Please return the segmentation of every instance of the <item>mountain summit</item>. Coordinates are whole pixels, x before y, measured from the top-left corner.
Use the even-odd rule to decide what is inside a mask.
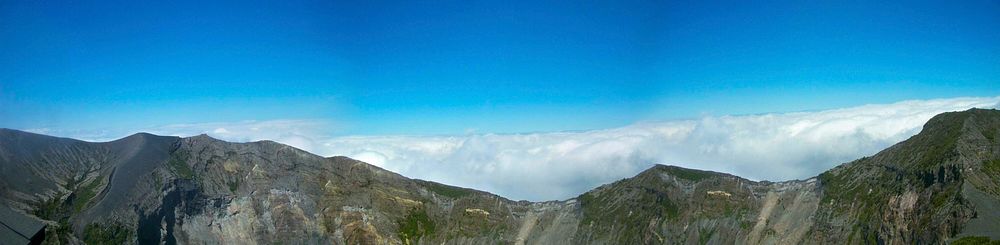
[[[602,186],[565,201],[535,202],[515,201],[481,191],[408,178],[348,157],[325,158],[276,142],[230,143],[204,136],[184,138],[138,134],[110,142],[94,143],[0,128],[0,203],[48,223],[46,243],[237,244],[307,243],[340,244],[509,244],[704,244],[877,243],[902,244],[1000,240],[1000,111],[976,109],[937,115],[918,134],[871,156],[848,162],[810,179],[780,182],[752,181],[728,174],[657,165],[633,177]]]

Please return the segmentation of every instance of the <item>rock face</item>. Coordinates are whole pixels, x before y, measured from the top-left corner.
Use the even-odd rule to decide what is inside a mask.
[[[203,136],[183,138],[138,134],[111,142],[93,143],[0,129],[0,203],[48,222],[47,243],[234,244],[623,244],[739,244],[948,243],[967,236],[979,241],[1000,240],[1000,110],[974,110],[940,114],[929,121],[920,134],[871,156],[846,163],[810,179],[779,182],[756,182],[727,174],[657,165],[633,177],[607,184],[568,200],[545,202],[513,201],[485,192],[408,178],[347,157],[323,158],[276,142],[230,143]]]

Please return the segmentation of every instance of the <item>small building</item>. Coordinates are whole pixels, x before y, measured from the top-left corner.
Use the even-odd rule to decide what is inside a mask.
[[[41,244],[45,237],[45,232],[46,224],[34,218],[18,212],[4,205],[0,205],[0,244],[5,245]]]

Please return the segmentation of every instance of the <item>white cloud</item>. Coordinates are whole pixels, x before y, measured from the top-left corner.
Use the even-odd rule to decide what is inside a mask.
[[[737,116],[705,117],[699,119],[657,122],[643,122],[619,128],[592,131],[519,134],[479,134],[460,136],[394,136],[342,137],[323,140],[317,153],[324,155],[344,155],[363,160],[407,176],[485,190],[516,199],[542,200],[570,198],[596,186],[633,175],[655,163],[726,172],[753,179],[781,180],[808,178],[838,164],[871,154],[914,135],[929,118],[942,112],[964,110],[974,107],[995,108],[1000,102],[998,98],[963,98],[899,102],[893,104],[871,105],[824,111]]]
[[[343,155],[371,163],[406,176],[488,191],[514,199],[545,200],[570,198],[599,185],[632,176],[656,163],[725,172],[753,179],[780,180],[808,178],[838,164],[871,154],[916,134],[928,119],[941,112],[965,110],[973,107],[996,108],[1000,102],[1000,97],[990,98],[963,98],[905,101],[891,104],[871,105],[823,111],[734,116],[708,116],[697,119],[638,123],[618,128],[577,132],[561,132],[518,134],[471,134],[455,136],[364,136],[330,137],[331,122],[320,120],[286,120],[177,124],[150,128],[142,131],[163,135],[191,136],[204,133],[223,140],[241,142],[271,140],[287,144],[324,156]],[[53,132],[48,129],[36,129],[35,132]]]

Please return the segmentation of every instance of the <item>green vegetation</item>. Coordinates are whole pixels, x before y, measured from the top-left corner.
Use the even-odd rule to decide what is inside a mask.
[[[411,209],[405,218],[398,223],[399,227],[399,232],[398,232],[400,240],[405,244],[417,244],[420,238],[422,237],[431,235],[435,233],[435,223],[431,221],[425,210],[422,208]]]
[[[128,244],[128,239],[132,236],[131,231],[120,225],[103,225],[96,223],[92,223],[85,227],[83,239],[86,244]]]
[[[991,160],[984,160],[983,163],[983,168],[984,172],[990,175],[996,176],[1000,176],[1000,159],[993,159]]]
[[[949,244],[952,245],[1000,245],[1000,240],[992,240],[988,237],[978,236],[974,236],[970,237],[964,237],[957,240]]]
[[[982,173],[990,177],[988,181],[994,182],[992,187],[984,186],[978,187],[982,190],[996,194],[1000,194],[1000,159],[992,159],[990,160],[984,160],[982,163]]]
[[[715,232],[715,230],[703,229],[699,229],[699,241],[698,243],[702,245],[708,244],[708,243]]]
[[[823,204],[830,204],[833,202],[838,200],[843,201],[851,201],[844,199],[851,197],[850,194],[854,193],[847,184],[847,180],[844,179],[845,173],[837,174],[833,173],[833,171],[827,171],[820,174],[817,178],[824,189],[824,193],[821,202]]]
[[[921,133],[903,142],[901,147],[889,152],[879,153],[886,156],[877,162],[872,158],[863,158],[837,169],[822,173],[818,177],[824,189],[822,204],[832,206],[834,212],[849,212],[857,214],[860,222],[870,222],[878,223],[878,217],[868,217],[881,212],[885,203],[892,196],[901,194],[906,191],[922,192],[929,188],[934,193],[931,200],[919,200],[923,202],[930,201],[930,209],[946,208],[955,198],[960,190],[961,177],[956,166],[943,164],[957,157],[956,147],[966,121],[972,113],[962,113],[947,113],[936,116],[927,123]],[[988,172],[993,171],[1000,173],[1000,161],[995,162],[984,162],[984,170]]]
[[[818,176],[823,190],[822,208],[829,209],[836,216],[843,215],[854,220],[847,243],[864,243],[877,241],[881,228],[888,222],[908,222],[908,226],[914,229],[930,231],[938,229],[934,224],[950,218],[932,215],[939,213],[948,213],[961,208],[962,202],[959,194],[961,190],[961,176],[956,176],[957,169],[951,165],[943,165],[938,161],[933,167],[913,165],[897,159],[903,159],[911,153],[903,153],[902,158],[890,155],[891,159],[874,162],[870,158],[862,159],[834,170],[828,171]],[[881,215],[890,212],[889,200],[904,195],[909,192],[918,196],[915,213],[919,214],[910,221],[886,220]],[[901,162],[900,166],[891,164]],[[889,154],[899,154],[897,151]],[[924,157],[917,159],[928,159]]]
[[[678,167],[672,167],[668,166],[668,167],[663,168],[663,171],[674,177],[678,178],[692,181],[696,182],[712,177],[713,173],[708,171],[704,171],[691,169],[687,169]]]
[[[185,160],[188,158],[188,153],[184,151],[177,151],[173,153],[168,161],[168,165],[172,170],[176,174],[180,177],[184,179],[193,179],[196,177],[194,171],[187,164]]]
[[[982,132],[984,137],[992,143],[996,143],[997,128],[995,127],[986,127]]]
[[[907,141],[912,152],[903,152],[907,155],[918,155],[921,157],[915,161],[915,166],[921,168],[932,168],[953,157],[956,155],[955,146],[962,133],[963,122],[968,118],[969,114],[965,113],[946,113],[933,117],[924,127],[924,131],[908,140]]]
[[[227,182],[228,187],[231,192],[235,193],[237,191],[240,181],[239,183],[239,178],[238,178],[231,182]]]
[[[52,198],[41,201],[34,204],[35,207],[31,213],[42,219],[52,221],[57,221],[59,225],[51,225],[46,228],[46,239],[45,244],[67,244],[73,232],[69,223],[71,217],[86,208],[87,204],[98,194],[100,185],[102,184],[101,178],[95,179],[83,186],[77,185],[82,182],[84,177],[77,179],[69,179],[64,187],[71,190],[76,188],[67,199],[67,194],[59,194]],[[87,242],[91,244],[104,244],[102,243],[93,243]]]
[[[40,218],[47,220],[53,220],[57,219],[61,212],[63,194],[60,194],[55,197],[39,202],[35,204],[36,208],[32,212],[32,214]]]
[[[932,194],[932,199],[931,203],[933,208],[939,208],[945,206],[949,201],[956,200],[962,197],[958,196],[960,192],[959,185],[947,185],[944,189],[937,191]]]
[[[441,230],[448,239],[451,240],[457,237],[490,237],[499,239],[506,230],[505,224],[492,220],[487,217],[479,215],[472,215],[465,213],[460,217],[453,219],[449,219],[449,222],[454,229],[448,230]]]
[[[741,230],[750,230],[750,229],[753,225],[754,224],[749,221],[741,221],[739,225]]]
[[[675,219],[679,217],[679,209],[677,205],[668,199],[666,198],[662,198],[662,200],[658,200],[657,203],[660,208],[662,209],[661,214],[665,214],[664,216],[670,219]]]
[[[69,239],[72,233],[71,227],[68,221],[68,216],[60,219],[58,225],[46,227],[45,234],[46,238],[42,244],[70,244]]]
[[[58,225],[51,225],[47,227],[45,231],[46,235],[46,239],[43,244],[68,244],[72,231],[68,223],[69,219],[68,205],[64,205],[63,199],[66,194],[60,194],[55,197],[36,203],[32,214],[42,219],[53,221],[58,220]]]
[[[163,185],[162,181],[156,173],[155,172],[150,174],[150,178],[154,180],[154,183],[156,190],[161,190],[163,189]]]
[[[653,178],[647,179],[629,180],[612,184],[615,188],[604,192],[600,195],[589,192],[577,197],[582,209],[582,218],[580,224],[581,229],[592,228],[595,236],[603,236],[610,235],[618,238],[610,242],[617,244],[633,244],[642,243],[639,239],[652,232],[643,228],[648,227],[650,219],[665,218],[670,221],[677,221],[681,215],[681,207],[672,201],[668,195],[668,187],[659,183]]]
[[[882,172],[874,172],[882,170],[873,170],[871,160],[866,159],[855,162],[839,172],[828,171],[817,176],[824,189],[821,205],[825,205],[835,213],[844,214],[852,214],[856,220],[848,238],[848,243],[857,243],[859,238],[863,241],[871,241],[876,235],[873,230],[867,227],[876,226],[881,221],[879,215],[884,208],[882,204],[887,202],[890,195],[902,192],[901,186],[880,186],[880,188],[870,188],[877,185],[873,183],[892,183],[885,180],[887,176]],[[876,173],[869,178],[858,178],[859,173]]]
[[[595,195],[588,192],[580,195],[576,198],[581,204],[583,215],[581,222],[580,221],[581,225],[588,225],[593,222],[596,221],[598,216],[600,215],[599,210],[602,205],[595,196]]]
[[[457,199],[465,196],[470,195],[475,193],[473,190],[459,187],[451,186],[433,182],[424,182],[424,186],[429,190],[439,195]]]
[[[100,179],[95,179],[81,189],[80,189],[75,192],[76,196],[73,202],[73,209],[76,213],[80,211],[86,206],[89,201],[97,195],[97,188],[101,183]]]

